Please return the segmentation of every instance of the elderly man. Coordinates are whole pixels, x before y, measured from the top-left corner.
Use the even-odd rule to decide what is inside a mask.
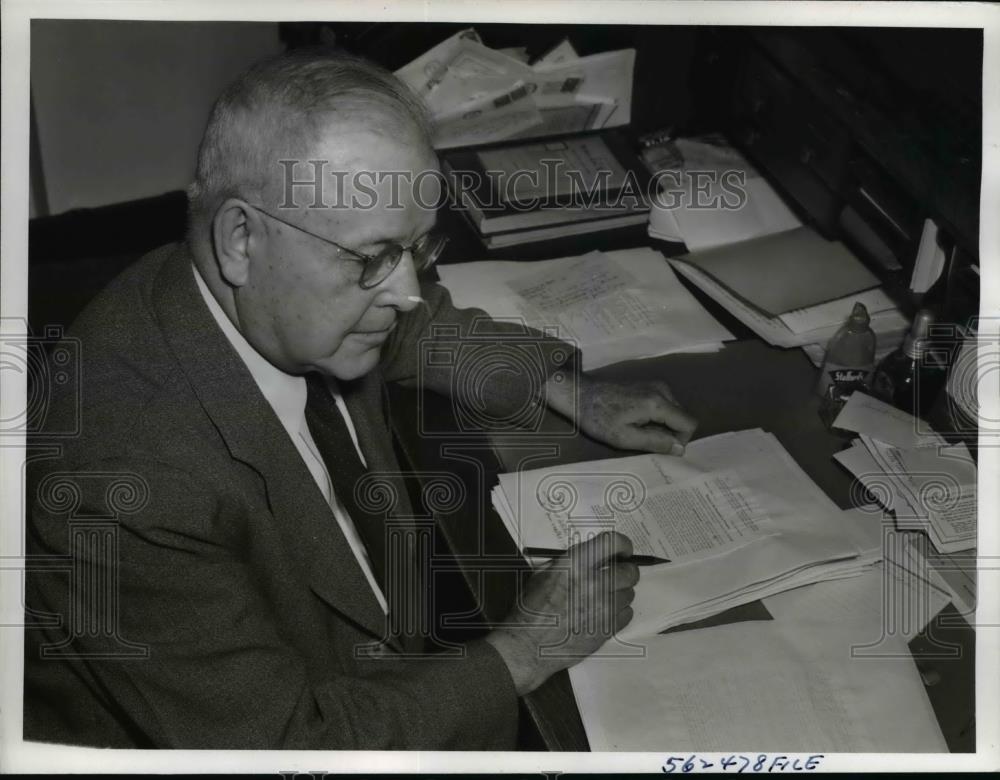
[[[73,578],[41,570],[28,577],[27,605],[34,624],[26,632],[25,738],[115,747],[361,749],[502,749],[515,747],[518,699],[554,673],[591,653],[628,620],[637,567],[627,561],[628,539],[607,533],[575,546],[559,564],[532,575],[516,610],[485,637],[450,653],[427,652],[426,636],[402,628],[425,581],[411,552],[390,545],[385,513],[367,503],[360,483],[375,474],[392,481],[402,469],[385,412],[384,382],[420,380],[436,391],[464,394],[439,367],[418,365],[419,345],[440,323],[465,336],[482,312],[455,310],[443,288],[417,280],[440,252],[433,211],[391,176],[363,190],[364,173],[438,171],[420,104],[394,77],[366,62],[337,53],[282,56],[254,67],[220,96],[206,128],[191,194],[188,239],[148,254],[97,297],[73,327],[82,348],[81,406],[57,394],[48,419],[57,427],[78,413],[81,435],[65,444],[59,457],[38,459],[29,473],[29,551],[73,559]],[[629,389],[555,371],[573,350],[540,336],[544,400],[590,434],[622,447],[677,453],[695,425],[661,385]],[[320,160],[345,183],[331,206],[286,185],[287,160]],[[514,378],[473,389],[502,415],[532,383]],[[402,517],[413,514],[401,489]],[[538,652],[559,643],[559,655]]]

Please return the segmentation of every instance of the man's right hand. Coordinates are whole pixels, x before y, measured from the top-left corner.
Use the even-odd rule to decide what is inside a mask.
[[[518,694],[523,695],[536,688],[554,673],[577,663],[591,654],[632,619],[633,589],[639,578],[639,569],[635,564],[619,560],[632,555],[632,545],[628,538],[616,532],[605,532],[574,546],[531,576],[522,600],[505,619],[504,623],[485,637],[501,655],[511,674]]]

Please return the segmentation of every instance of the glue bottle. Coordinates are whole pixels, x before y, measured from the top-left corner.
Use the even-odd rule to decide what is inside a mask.
[[[820,376],[817,386],[817,393],[822,396],[829,395],[831,386],[840,394],[846,391],[845,398],[859,386],[867,386],[874,366],[875,342],[875,335],[870,326],[870,318],[864,303],[856,302],[848,320],[835,334],[828,343]]]

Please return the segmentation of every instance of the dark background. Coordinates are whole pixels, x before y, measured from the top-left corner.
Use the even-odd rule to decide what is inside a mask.
[[[922,303],[905,292],[923,218],[930,215],[942,228],[948,245],[958,247],[941,283],[928,297],[950,320],[962,321],[978,308],[978,280],[967,269],[978,261],[978,221],[981,156],[982,31],[977,29],[897,29],[692,27],[679,26],[482,24],[475,27],[486,44],[494,48],[524,45],[535,58],[567,36],[581,55],[627,47],[637,49],[631,123],[625,134],[633,141],[644,132],[668,128],[676,135],[722,131],[757,164],[800,216],[830,238],[843,238],[876,270],[906,309]],[[48,324],[68,325],[88,299],[127,264],[150,249],[183,236],[185,212],[184,191],[174,188],[161,195],[32,219],[29,236],[29,316],[35,333]],[[394,70],[466,25],[434,23],[330,23],[278,23],[276,49],[319,44],[339,46],[369,57]],[[647,243],[644,227],[497,251],[494,257],[529,259]],[[33,112],[32,140],[34,212],[47,214],[45,172],[39,138],[51,137],[43,111]],[[453,238],[444,262],[479,259],[488,255],[462,220],[446,212],[441,221]],[[841,228],[845,209],[856,209],[881,239],[880,249],[857,245]],[[145,106],[123,98],[120,115],[106,109],[99,119],[110,130]],[[904,232],[893,229],[858,192],[873,192]],[[148,31],[150,25],[210,28],[212,23],[133,22],[130,29]],[[895,272],[880,264],[878,254],[888,251],[901,260]],[[86,23],[120,31],[124,22]],[[683,252],[683,245],[664,246],[665,252]],[[99,88],[108,106],[108,83]]]

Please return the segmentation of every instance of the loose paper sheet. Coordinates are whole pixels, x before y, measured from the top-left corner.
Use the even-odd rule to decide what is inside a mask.
[[[918,421],[914,416],[862,392],[854,392],[849,398],[833,423],[834,427],[867,435],[892,446],[907,449],[918,447],[947,444],[945,440],[935,432],[928,430],[926,424]]]
[[[645,657],[611,658],[591,657],[569,671],[591,748],[596,751],[705,752],[944,752],[948,751],[918,672],[902,637],[887,637],[882,658],[852,658],[851,645],[869,638],[820,619],[808,625],[778,621],[746,622],[643,639]]]

